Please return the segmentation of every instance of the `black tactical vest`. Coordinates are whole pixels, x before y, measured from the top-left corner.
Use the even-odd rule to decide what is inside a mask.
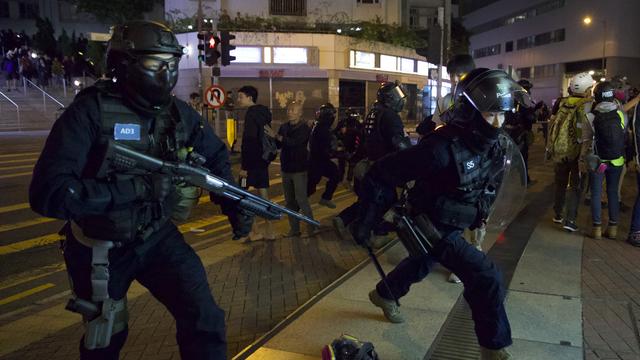
[[[494,176],[503,169],[504,153],[498,141],[486,151],[479,153],[470,150],[461,138],[452,131],[443,128],[444,131],[436,131],[437,134],[450,140],[450,149],[456,169],[459,182],[450,186],[445,185],[442,193],[437,195],[427,208],[427,214],[432,221],[462,229],[469,228],[473,229],[479,227],[487,218],[501,180]]]
[[[595,116],[593,123],[594,127],[595,143],[595,150],[599,157],[604,160],[613,160],[619,158],[625,154],[625,135],[623,125],[623,118],[616,110],[604,113],[598,112],[594,112]]]
[[[188,139],[175,104],[171,105],[168,110],[152,119],[144,119],[124,105],[121,97],[100,87],[97,93],[101,116],[101,137],[112,139],[145,154],[166,160],[177,161]],[[138,201],[122,209],[113,209],[107,213],[99,215],[91,215],[77,220],[85,236],[98,239],[126,243],[144,239],[152,233],[150,226],[157,227],[169,219],[171,208],[176,199],[172,195],[162,203],[150,199],[146,201]],[[144,172],[137,169],[125,171],[116,171],[108,174],[106,178],[97,180],[113,182],[130,179],[136,176],[143,176]],[[136,130],[139,130],[138,136],[134,135]]]
[[[383,138],[380,127],[381,122],[386,120],[383,118],[384,108],[376,106],[368,113],[365,119],[364,124],[363,138],[365,147],[366,156],[370,161],[375,161],[388,154],[394,151],[390,148],[391,140]]]

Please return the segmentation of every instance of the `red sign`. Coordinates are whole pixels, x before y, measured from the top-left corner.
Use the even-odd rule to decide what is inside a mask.
[[[264,78],[282,78],[284,75],[284,69],[275,69],[271,70],[267,69],[261,69],[263,70],[259,70],[259,77]]]
[[[222,87],[218,85],[213,85],[207,89],[205,93],[204,100],[210,108],[211,107],[217,109],[223,106],[226,99],[226,93]]]

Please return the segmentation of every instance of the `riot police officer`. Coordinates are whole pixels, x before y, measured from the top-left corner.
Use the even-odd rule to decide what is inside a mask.
[[[513,140],[518,146],[524,159],[527,171],[527,182],[532,183],[528,173],[528,159],[529,149],[533,142],[534,134],[532,128],[536,120],[535,107],[526,105],[516,105],[515,112],[509,112],[505,113],[505,118],[504,129],[506,133],[510,135]],[[522,79],[517,82],[521,86],[530,94],[533,85],[528,79]]]
[[[122,170],[103,176],[97,169],[102,167],[101,143],[107,139],[127,145],[142,153],[175,162],[192,149],[206,159],[204,166],[214,174],[233,182],[226,146],[190,106],[170,94],[178,79],[178,65],[184,49],[169,28],[156,22],[136,21],[114,27],[107,51],[107,69],[112,79],[98,82],[77,95],[73,102],[54,124],[35,168],[29,194],[32,208],[42,215],[67,220],[62,248],[74,295],[67,308],[84,315],[85,333],[80,345],[81,359],[117,359],[128,334],[126,299],[127,290],[135,278],[166,306],[176,320],[177,341],[182,359],[224,359],[226,355],[224,312],[216,305],[208,285],[205,270],[200,260],[170,218],[185,218],[190,205],[183,202],[199,198],[197,194],[184,197],[186,189],[169,176]],[[211,196],[231,221],[236,236],[247,235],[252,219],[239,209],[234,202]]]
[[[368,169],[370,164],[388,154],[411,146],[410,140],[406,137],[402,120],[398,114],[404,107],[406,100],[406,95],[399,83],[392,82],[384,82],[377,91],[377,99],[372,108],[366,116],[363,127],[363,142],[365,158],[357,164],[354,173],[356,180],[354,185],[355,193],[359,193],[358,178],[361,178]],[[356,218],[358,211],[358,203],[356,202],[333,219],[333,224],[338,233],[342,237],[348,236],[347,226]],[[384,236],[387,231],[383,223],[376,230],[376,234]]]
[[[327,103],[320,106],[316,113],[316,123],[312,130],[309,141],[309,157],[310,163],[308,179],[307,195],[310,196],[315,193],[317,186],[323,176],[327,178],[325,190],[321,196],[319,204],[329,208],[336,208],[335,203],[331,200],[340,180],[338,167],[331,159],[336,157],[337,151],[337,141],[336,136],[332,133],[331,128],[335,120],[337,111],[331,103]]]
[[[510,327],[504,307],[505,288],[496,265],[483,253],[467,242],[462,235],[463,229],[480,227],[486,222],[493,197],[490,187],[496,187],[494,175],[504,166],[504,151],[499,140],[504,113],[514,108],[514,98],[525,94],[524,90],[503,71],[480,68],[470,72],[458,85],[451,121],[423,139],[418,145],[389,155],[377,161],[364,178],[359,199],[361,212],[353,227],[353,237],[360,243],[368,243],[372,227],[394,202],[396,187],[415,180],[415,186],[409,190],[407,199],[412,215],[430,222],[435,230],[429,239],[433,245],[429,252],[411,256],[403,260],[388,276],[387,286],[381,281],[369,295],[371,302],[382,309],[388,320],[395,323],[404,321],[394,300],[407,294],[411,285],[424,279],[437,261],[455,273],[465,285],[464,295],[471,308],[478,340],[482,348],[483,359],[508,359],[510,355],[503,349],[512,343]]]

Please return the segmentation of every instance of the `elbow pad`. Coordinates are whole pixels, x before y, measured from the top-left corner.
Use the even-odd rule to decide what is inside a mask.
[[[408,148],[412,146],[411,142],[409,138],[404,136],[394,136],[392,139],[392,143],[396,150],[403,150]]]

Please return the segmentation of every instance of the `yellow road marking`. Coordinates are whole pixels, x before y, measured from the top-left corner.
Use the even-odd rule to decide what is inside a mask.
[[[0,225],[0,232],[10,231],[13,230],[30,226],[35,225],[51,222],[56,220],[58,219],[50,218],[39,217],[34,219],[21,222],[3,225]]]
[[[30,207],[29,203],[19,203],[21,204],[10,205],[2,207],[0,207],[0,213],[4,213],[9,212],[30,208]]]
[[[41,267],[34,270],[14,275],[11,275],[11,279],[0,282],[0,290],[6,289],[12,287],[44,277],[48,276],[57,272],[62,271],[66,269],[64,262],[61,262]]]
[[[12,174],[8,175],[2,175],[1,174],[0,179],[9,178],[24,176],[28,175],[32,175],[33,172],[31,171],[27,172],[25,172]]]
[[[63,239],[64,237],[55,233],[53,233],[31,239],[18,242],[14,243],[8,245],[0,246],[0,255],[5,255],[18,252],[32,248],[47,245]]]
[[[29,152],[25,153],[7,154],[0,154],[0,158],[16,157],[23,156],[28,156],[39,155],[42,153],[38,152]]]
[[[8,166],[10,167],[0,167],[0,171],[15,170],[20,169],[33,168],[34,165],[30,164],[31,165]]]
[[[4,160],[0,161],[0,164],[2,164],[17,163],[31,161],[35,161],[39,158],[26,158],[24,159]]]
[[[8,297],[3,299],[0,299],[0,306],[16,301],[29,296],[48,289],[55,286],[55,285],[51,283],[47,283],[36,287],[22,292]]]

